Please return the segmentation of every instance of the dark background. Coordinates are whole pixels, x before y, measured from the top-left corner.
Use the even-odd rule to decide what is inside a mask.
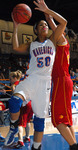
[[[78,32],[78,0],[45,0],[45,1],[49,8],[54,10],[55,11],[59,13],[64,17],[66,18],[68,22],[67,26],[69,27],[67,28],[72,28],[77,34]],[[16,4],[20,3],[24,3],[28,5],[29,5],[32,10],[32,17],[28,23],[26,23],[30,25],[34,25],[34,23],[40,19],[44,19],[44,16],[42,12],[35,10],[34,9],[35,5],[33,4],[33,0],[1,0],[0,5],[0,19],[2,19],[8,21],[12,21],[11,17],[11,13]]]

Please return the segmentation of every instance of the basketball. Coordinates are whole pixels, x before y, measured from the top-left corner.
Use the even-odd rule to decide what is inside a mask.
[[[17,4],[13,9],[13,16],[14,20],[18,23],[27,23],[30,19],[32,15],[32,13],[31,9],[28,5],[24,4]]]

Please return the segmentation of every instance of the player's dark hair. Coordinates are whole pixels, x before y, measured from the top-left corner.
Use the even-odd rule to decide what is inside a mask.
[[[38,21],[38,23],[37,21],[33,27],[33,31],[36,36],[37,36],[37,32],[36,31],[37,27],[41,20]],[[38,41],[38,37],[34,40],[37,41]]]
[[[37,21],[33,27],[34,34],[37,35],[36,30],[38,25],[41,20],[38,21],[38,23]]]
[[[68,28],[66,26],[64,33],[65,32],[67,36],[68,34]]]
[[[77,36],[73,30],[71,28],[70,30],[69,28],[68,33],[69,38],[76,39],[77,37]]]

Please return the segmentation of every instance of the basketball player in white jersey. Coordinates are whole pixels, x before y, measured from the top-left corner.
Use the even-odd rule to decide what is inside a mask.
[[[9,102],[9,107],[11,115],[11,120],[10,129],[8,134],[5,140],[5,143],[3,143],[7,146],[12,144],[13,143],[15,134],[18,132],[18,120],[20,112],[20,108],[24,100],[29,101],[31,98],[32,108],[35,115],[34,120],[34,141],[32,146],[32,150],[40,150],[41,148],[41,143],[43,135],[44,129],[44,125],[45,117],[47,116],[48,112],[49,99],[50,95],[51,83],[51,74],[55,56],[55,47],[60,37],[64,31],[67,23],[66,18],[65,20],[62,16],[55,12],[49,9],[45,3],[44,0],[38,0],[36,1],[38,2],[34,1],[34,4],[38,7],[34,9],[37,9],[52,16],[59,24],[57,27],[57,29],[53,32],[49,38],[47,38],[48,32],[48,25],[46,21],[42,20],[35,24],[34,28],[34,32],[37,36],[37,37],[36,41],[35,41],[30,44],[30,43],[19,45],[18,40],[17,34],[18,24],[13,20],[14,25],[13,38],[13,49],[17,51],[22,52],[26,51],[26,54],[29,50],[31,58],[30,61],[29,69],[27,72],[28,76],[24,81],[20,82],[17,86],[13,96],[11,98]]]

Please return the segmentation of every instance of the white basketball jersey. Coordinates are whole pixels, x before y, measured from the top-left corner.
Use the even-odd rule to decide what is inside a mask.
[[[45,40],[43,43],[36,41],[31,43],[30,48],[30,59],[29,70],[28,68],[27,73],[28,75],[37,74],[43,76],[51,76],[52,69],[54,61],[55,55],[55,47],[51,40],[49,39]]]

